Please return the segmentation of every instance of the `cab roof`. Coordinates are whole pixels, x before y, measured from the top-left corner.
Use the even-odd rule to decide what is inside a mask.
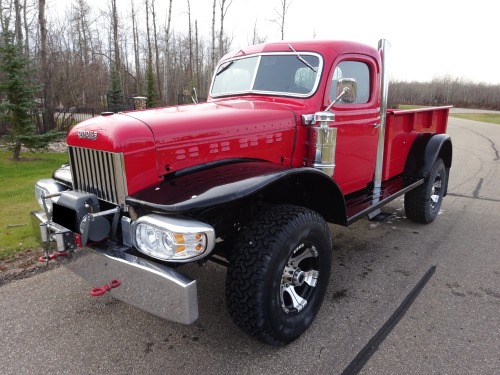
[[[292,46],[295,51],[300,52],[315,52],[324,56],[339,55],[350,53],[359,53],[369,55],[374,57],[378,56],[378,51],[374,48],[361,43],[349,41],[325,40],[313,40],[309,41],[284,41],[260,44],[252,46],[245,47],[238,50],[234,50],[226,54],[220,61],[237,57],[254,54],[276,52],[293,52],[289,46]]]

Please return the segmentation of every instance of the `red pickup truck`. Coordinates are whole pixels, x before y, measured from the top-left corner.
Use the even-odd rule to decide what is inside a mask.
[[[77,124],[68,134],[69,163],[56,170],[51,178],[36,182],[35,194],[43,210],[32,212],[35,234],[44,246],[46,261],[68,253],[67,267],[99,287],[92,289],[93,296],[105,293],[166,319],[190,325],[198,317],[197,282],[182,273],[182,263],[213,261],[227,264],[226,297],[229,315],[243,331],[271,345],[283,345],[299,337],[312,322],[321,305],[330,278],[332,242],[327,222],[346,226],[363,217],[377,215],[381,206],[404,194],[406,218],[425,224],[435,220],[446,192],[452,159],[452,143],[446,132],[449,107],[402,110],[387,109],[389,43],[381,39],[378,49],[352,42],[336,41],[281,42],[252,46],[225,55],[214,72],[207,103],[107,114]]]

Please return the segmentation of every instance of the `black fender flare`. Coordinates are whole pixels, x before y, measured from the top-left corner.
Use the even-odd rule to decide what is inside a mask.
[[[336,182],[330,177],[316,169],[307,167],[293,168],[267,162],[251,160],[226,163],[215,165],[211,164],[203,168],[198,167],[185,173],[180,173],[127,197],[126,202],[130,206],[143,208],[147,211],[173,215],[194,213],[210,208],[236,202],[246,198],[251,199],[255,198],[266,203],[293,204],[303,206],[311,209],[322,215],[326,221],[345,225],[346,219],[346,207],[344,197]]]
[[[405,175],[420,178],[426,178],[429,176],[432,166],[437,158],[441,158],[444,162],[448,177],[452,163],[452,153],[453,155],[452,142],[450,136],[446,134],[420,133],[415,139],[410,149],[405,166]],[[446,179],[445,191],[444,195],[446,195],[449,178]]]
[[[420,133],[415,139],[410,149],[405,166],[405,175],[422,178],[426,178],[429,174],[433,164],[438,157],[442,158],[447,169],[451,168],[452,160],[452,144],[450,136],[446,134],[442,134]]]

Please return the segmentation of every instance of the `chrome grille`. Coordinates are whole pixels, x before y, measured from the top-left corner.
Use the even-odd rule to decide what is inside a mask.
[[[123,153],[115,153],[76,147],[68,147],[73,185],[74,189],[94,194],[100,199],[117,205],[124,206],[127,193],[127,189]]]

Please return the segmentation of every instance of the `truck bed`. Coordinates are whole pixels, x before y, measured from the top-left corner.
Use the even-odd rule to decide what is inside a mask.
[[[404,172],[405,163],[407,156],[415,138],[420,134],[425,133],[437,134],[446,133],[447,123],[450,106],[445,106],[441,107],[430,107],[408,110],[388,109],[386,116],[385,145],[382,180],[386,181]]]
[[[391,109],[387,110],[386,121],[384,159],[381,188],[369,188],[350,194],[345,197],[347,216],[346,225],[350,225],[362,217],[372,212],[423,183],[423,179],[404,175],[405,164],[409,152],[416,137],[424,133],[435,134],[446,133],[448,114],[451,106],[445,107],[432,107],[409,110],[403,110]]]

